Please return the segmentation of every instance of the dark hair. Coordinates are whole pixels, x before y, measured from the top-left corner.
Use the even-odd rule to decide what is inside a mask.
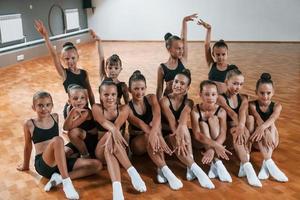
[[[229,80],[231,77],[239,75],[243,75],[241,71],[237,68],[236,68],[229,70],[226,75],[226,80]]]
[[[200,85],[200,92],[202,92],[204,87],[205,86],[210,85],[214,85],[217,89],[218,91],[217,84],[216,83],[210,80],[205,80],[201,82]]]
[[[100,94],[101,90],[101,88],[104,86],[115,86],[117,90],[117,86],[116,83],[115,84],[112,78],[105,78],[101,83],[98,90]]]
[[[138,81],[140,80],[145,82],[145,86],[146,84],[146,80],[143,74],[138,70],[136,70],[136,72],[135,70],[131,76],[130,75],[129,82],[129,87],[130,89],[133,81]]]
[[[73,43],[69,42],[67,42],[63,44],[62,52],[63,51],[64,52],[70,50],[75,50],[77,53],[77,48],[75,47]]]
[[[179,75],[177,74],[181,74],[187,77],[189,81],[188,82],[188,87],[191,83],[191,74],[189,69],[184,69],[180,72],[176,74]]]
[[[172,35],[172,34],[168,32],[169,33],[166,33],[164,37],[166,48],[169,49],[172,45],[173,41],[177,41],[182,39],[181,38],[175,35]]]
[[[271,78],[271,75],[268,73],[262,73],[260,77],[261,78],[257,80],[256,85],[256,91],[257,91],[260,84],[271,84],[273,87],[273,82]]]
[[[67,89],[67,92],[70,97],[70,92],[73,90],[86,90],[86,89],[79,85],[75,84],[70,84]]]
[[[215,48],[226,48],[228,51],[228,46],[227,45],[223,39],[220,39],[220,40],[216,42],[213,46],[213,50]]]
[[[107,65],[111,66],[118,65],[122,66],[122,63],[120,58],[117,54],[113,54],[113,55],[109,57],[106,61],[106,66],[109,66]]]
[[[45,91],[40,91],[36,92],[33,96],[33,105],[37,99],[46,98],[50,98],[52,103],[52,101],[53,101],[51,96],[50,93],[49,93]]]

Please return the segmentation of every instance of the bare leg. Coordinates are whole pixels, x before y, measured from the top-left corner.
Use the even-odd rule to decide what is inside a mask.
[[[88,150],[84,142],[84,140],[86,136],[86,132],[83,130],[79,128],[75,128],[71,130],[68,133],[69,138],[71,142],[78,150],[80,154],[84,156],[89,155]]]

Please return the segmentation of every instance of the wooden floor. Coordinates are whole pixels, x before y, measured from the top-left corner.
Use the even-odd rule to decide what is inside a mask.
[[[179,191],[171,191],[168,186],[156,183],[154,166],[147,156],[133,158],[133,163],[141,174],[147,185],[147,192],[143,194],[136,193],[132,187],[126,172],[122,170],[122,182],[124,194],[127,199],[153,200],[166,199],[178,200],[189,199],[267,199],[271,200],[280,199],[300,199],[300,145],[300,44],[277,43],[273,44],[251,43],[231,43],[229,54],[230,62],[237,64],[245,75],[245,85],[243,92],[253,97],[256,80],[262,72],[268,72],[272,74],[276,89],[274,100],[282,103],[283,110],[277,124],[280,135],[280,145],[272,157],[289,178],[289,183],[279,183],[272,180],[263,181],[263,188],[257,189],[249,186],[244,179],[237,178],[238,166],[235,156],[231,157],[233,161],[224,162],[233,178],[233,184],[223,183],[213,179],[216,189],[211,191],[200,187],[197,181],[189,182],[185,180],[185,168],[175,159],[167,159],[169,166],[183,181],[184,187]],[[16,170],[17,164],[21,162],[23,154],[23,141],[22,124],[24,120],[34,116],[31,109],[32,95],[35,91],[43,89],[48,91],[54,96],[54,111],[60,114],[60,126],[62,122],[62,109],[67,98],[60,80],[49,57],[48,56],[10,66],[0,68],[0,144],[0,152],[1,156],[0,163],[0,199],[63,199],[64,195],[61,186],[49,193],[43,192],[43,187],[47,180],[39,176],[35,171],[31,161],[30,171],[22,173]],[[163,43],[157,42],[144,43],[140,42],[104,42],[105,56],[117,53],[122,58],[123,70],[119,79],[127,82],[128,78],[135,69],[140,69],[146,76],[148,83],[148,92],[155,92],[156,78],[156,73],[159,63],[165,62],[168,56]],[[99,175],[74,181],[75,186],[79,192],[82,199],[112,199],[112,189],[107,170],[105,168]],[[200,81],[207,78],[208,70],[205,63],[202,43],[189,43],[189,61],[188,66],[192,72],[192,85],[190,91],[190,97],[198,102],[198,89]],[[91,84],[93,88],[97,103],[99,97],[97,89],[99,83],[98,76],[98,58],[94,43],[90,43],[79,46],[80,60],[79,64],[89,72]],[[257,151],[250,156],[257,174],[262,162],[262,156]],[[196,150],[195,155],[198,164],[200,159],[200,153]],[[32,153],[32,162],[34,157],[34,153]],[[207,173],[208,167],[204,167]]]

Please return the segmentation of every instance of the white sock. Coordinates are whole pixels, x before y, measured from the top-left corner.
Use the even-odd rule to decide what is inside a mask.
[[[258,187],[262,187],[262,185],[257,176],[256,175],[256,174],[251,163],[250,162],[246,162],[243,166],[244,170],[245,171],[248,182],[250,185]]]
[[[191,169],[197,178],[199,182],[202,187],[210,189],[214,189],[215,187],[214,185],[209,178],[201,168],[195,163],[194,162],[191,166]]]
[[[221,160],[217,160],[215,164],[218,176],[221,181],[226,182],[230,182],[231,184],[232,180],[232,179],[230,175],[227,170],[223,164]]]
[[[62,183],[62,179],[61,175],[57,173],[53,173],[50,179],[44,187],[44,191],[48,192],[49,190],[50,192],[51,188]]]
[[[239,167],[238,177],[245,177],[246,175],[245,171],[244,170],[243,164],[241,162],[240,164],[240,169]]]
[[[196,177],[192,170],[188,167],[187,166],[186,179],[189,181],[191,181],[195,179]]]
[[[174,174],[168,167],[166,164],[165,166],[161,168],[161,170],[164,176],[167,180],[171,189],[176,190],[178,190],[183,187],[183,184],[182,183]]]
[[[69,177],[67,178],[62,180],[63,187],[63,191],[64,191],[67,198],[68,199],[77,199],[75,200],[79,199],[79,195],[76,191],[74,187],[70,178]]]
[[[123,192],[122,187],[120,182],[116,181],[112,183],[113,191],[113,200],[124,200]]]
[[[209,169],[208,176],[210,178],[214,178],[218,177],[217,170],[215,165],[212,161],[211,163],[210,170]]]
[[[159,168],[157,170],[157,179],[158,183],[167,183],[168,181],[164,175],[163,174],[162,170]]]
[[[280,182],[287,182],[288,180],[288,179],[284,173],[279,169],[272,159],[269,159],[265,161],[266,168],[267,168],[271,176],[276,180]]]
[[[140,192],[146,192],[146,186],[144,182],[136,170],[136,169],[132,166],[128,168],[127,171],[131,179],[132,184],[135,189]]]
[[[264,159],[260,170],[260,171],[258,175],[258,178],[262,180],[265,180],[269,178],[269,173],[267,168],[265,164],[265,160]]]

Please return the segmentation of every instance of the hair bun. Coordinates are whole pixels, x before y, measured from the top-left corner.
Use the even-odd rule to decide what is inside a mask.
[[[68,46],[73,47],[74,47],[74,44],[71,42],[67,42],[63,44],[63,48]]]
[[[132,75],[141,75],[141,71],[139,70],[135,70]]]
[[[262,73],[260,77],[260,79],[265,80],[271,80],[271,75],[268,73]]]
[[[168,32],[168,33],[165,34],[164,39],[166,42],[172,35],[172,34]]]
[[[183,73],[190,77],[191,75],[191,73],[189,69],[183,69],[182,72]]]

